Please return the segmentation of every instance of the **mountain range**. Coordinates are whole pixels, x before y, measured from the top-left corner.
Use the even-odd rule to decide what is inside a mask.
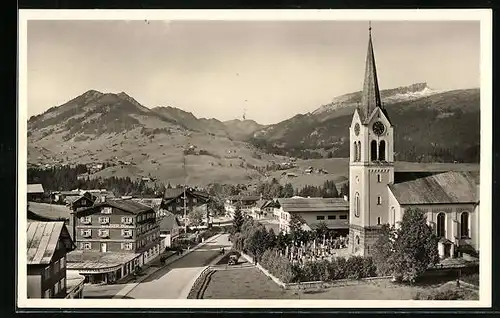
[[[353,113],[361,98],[361,91],[340,96],[310,113],[297,115],[273,125],[262,125],[252,120],[240,120],[220,121],[216,119],[198,118],[191,113],[171,106],[148,108],[123,92],[116,94],[90,90],[60,106],[50,108],[42,114],[30,118],[28,122],[28,160],[29,164],[42,165],[102,162],[128,163],[114,165],[99,172],[95,176],[137,176],[149,174],[171,179],[173,183],[182,183],[188,177],[192,183],[221,182],[247,182],[258,180],[266,176],[262,168],[274,162],[285,162],[288,157],[308,158],[349,157],[348,129]],[[395,146],[398,152],[398,160],[405,161],[478,162],[479,150],[479,89],[437,91],[428,87],[425,82],[412,85],[381,91],[382,100],[395,126],[396,135]]]

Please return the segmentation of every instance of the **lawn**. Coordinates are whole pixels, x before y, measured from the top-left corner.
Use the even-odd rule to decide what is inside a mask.
[[[276,284],[259,270],[253,267],[239,269],[223,270],[216,271],[212,276],[203,296],[204,299],[326,299],[349,300],[411,300],[418,293],[424,294],[437,289],[443,289],[447,290],[456,288],[453,283],[442,283],[413,286],[401,285],[383,281],[375,282],[367,282],[359,285],[335,287],[321,290],[300,291],[290,290],[284,290]],[[467,298],[478,300],[477,294],[471,292],[467,292]]]

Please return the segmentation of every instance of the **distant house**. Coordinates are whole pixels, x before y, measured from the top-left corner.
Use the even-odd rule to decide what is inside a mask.
[[[159,223],[160,229],[160,237],[162,238],[165,247],[171,247],[173,243],[179,237],[180,231],[182,228],[180,223],[176,215],[170,212],[166,212],[168,213],[160,219]]]
[[[82,298],[84,277],[80,276],[72,276],[71,284],[68,284],[66,267],[67,263],[66,258],[67,253],[74,249],[74,244],[70,237],[69,233],[63,222],[49,222],[29,221],[27,225],[27,288],[28,298]]]
[[[256,206],[253,208],[252,213],[254,218],[258,218],[267,217],[267,216],[272,214],[275,206],[276,206],[276,202],[274,200],[270,200],[260,199],[260,200],[256,202]]]
[[[232,216],[236,208],[236,206],[240,206],[242,213],[246,213],[248,214],[253,212],[257,206],[257,201],[261,200],[261,196],[254,196],[238,195],[234,195],[236,196],[231,196],[226,200],[225,205],[225,210],[227,215]]]
[[[161,208],[165,210],[173,213],[178,215],[184,213],[184,201],[186,205],[187,213],[195,207],[200,206],[209,202],[210,198],[208,193],[196,190],[192,188],[186,188],[184,192],[184,188],[170,188],[165,191],[163,200]],[[183,196],[185,191],[185,197]]]
[[[289,233],[290,229],[290,221],[293,214],[297,214],[305,220],[304,229],[309,230],[314,230],[320,224],[324,222],[328,228],[336,231],[343,235],[349,234],[349,202],[341,198],[280,198],[278,200],[280,207],[280,220],[279,227],[281,232]]]
[[[43,198],[44,192],[44,190],[42,184],[28,184],[27,187],[27,200],[30,201],[35,201],[39,202]]]

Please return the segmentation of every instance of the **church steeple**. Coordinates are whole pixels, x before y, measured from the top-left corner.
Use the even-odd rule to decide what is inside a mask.
[[[375,59],[373,49],[371,30],[371,21],[369,27],[369,38],[365,69],[365,75],[360,108],[360,112],[363,120],[367,120],[375,108],[382,107],[377,75]]]

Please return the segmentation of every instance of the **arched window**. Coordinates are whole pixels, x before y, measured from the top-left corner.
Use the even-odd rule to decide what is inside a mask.
[[[358,158],[357,156],[357,161],[361,161],[361,142],[359,141],[358,140],[357,145],[358,148],[357,152]]]
[[[379,216],[377,219],[377,224],[380,225],[381,223],[381,219]]]
[[[445,213],[442,212],[437,215],[437,236],[440,237],[445,237],[445,223],[446,217]]]
[[[359,193],[357,192],[355,193],[354,208],[354,213],[356,217],[359,217],[360,209],[360,202]]]
[[[379,196],[377,198],[377,205],[381,205],[382,203],[382,198],[383,197]]]
[[[356,235],[356,244],[359,245],[360,243],[360,239],[358,235]]]
[[[395,225],[395,208],[393,207],[391,207],[391,214],[392,220],[392,224]]]
[[[371,161],[376,161],[377,159],[377,142],[374,140],[372,140],[371,145],[371,153],[370,151],[371,156],[370,157]]]
[[[359,161],[357,160],[358,158],[358,146],[356,140],[353,145],[353,161]]]
[[[382,178],[381,174],[377,174],[377,182],[380,183],[382,182]]]
[[[469,213],[467,212],[463,212],[461,215],[461,226],[460,224],[461,232],[461,237],[464,238],[468,238],[469,236]]]
[[[386,160],[385,151],[386,153],[386,144],[384,140],[381,140],[379,146],[379,151],[378,156],[379,154],[379,160],[383,161]]]

